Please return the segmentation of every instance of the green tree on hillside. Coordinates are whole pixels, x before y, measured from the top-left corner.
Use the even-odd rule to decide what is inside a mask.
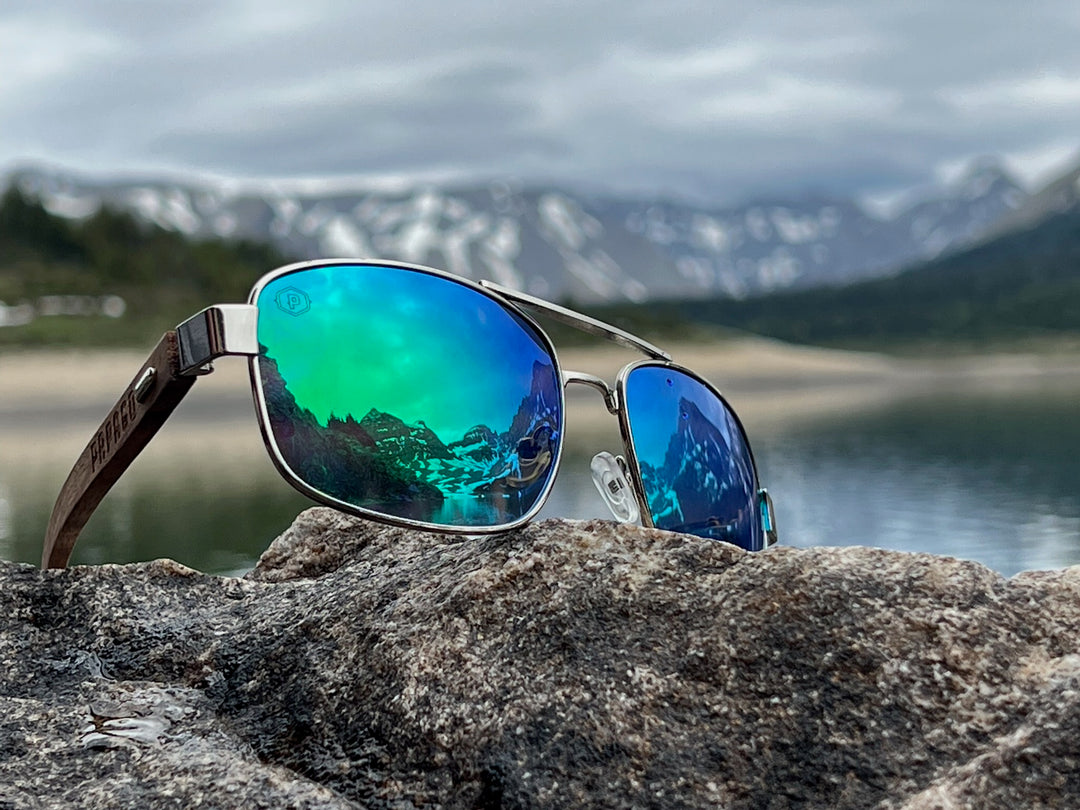
[[[0,300],[9,305],[35,305],[45,296],[121,296],[128,304],[122,324],[110,318],[39,318],[28,325],[0,328],[0,343],[111,343],[149,340],[199,308],[215,303],[243,301],[256,278],[287,261],[275,248],[254,242],[216,239],[195,239],[138,220],[130,214],[103,207],[85,220],[68,220],[51,214],[41,202],[12,187],[0,199]]]

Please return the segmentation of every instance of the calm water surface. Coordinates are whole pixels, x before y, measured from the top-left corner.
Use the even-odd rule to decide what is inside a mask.
[[[794,411],[784,419],[757,426],[752,414],[745,414],[761,473],[776,502],[782,543],[795,546],[857,544],[952,555],[981,562],[1005,574],[1080,563],[1080,380],[1072,383],[997,392],[942,392],[894,397],[878,405],[811,416]],[[180,414],[112,492],[86,529],[75,554],[75,563],[123,562],[169,557],[206,572],[235,573],[250,568],[263,550],[309,502],[281,481],[266,458],[248,404],[233,403],[218,411],[207,404]],[[71,434],[81,436],[78,446],[57,450],[55,420],[0,412],[0,557],[38,563],[42,532],[56,492],[70,463],[94,427],[82,414],[71,415]],[[571,421],[569,446],[555,490],[541,516],[608,517],[589,477],[589,457],[599,449],[619,451],[615,429],[600,435],[575,435]]]

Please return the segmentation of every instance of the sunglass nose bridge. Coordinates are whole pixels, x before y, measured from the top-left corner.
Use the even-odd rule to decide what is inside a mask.
[[[607,410],[612,414],[618,414],[618,404],[616,392],[600,377],[583,372],[569,371],[563,370],[562,375],[562,383],[564,387],[573,384],[578,384],[588,386],[601,393]]]

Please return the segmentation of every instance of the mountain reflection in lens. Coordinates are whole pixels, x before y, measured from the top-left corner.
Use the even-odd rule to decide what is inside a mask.
[[[645,365],[631,369],[624,382],[624,407],[637,466],[651,518],[655,527],[730,542],[752,551],[762,548],[762,531],[757,506],[757,484],[753,462],[744,432],[729,407],[701,381],[682,371],[667,366]]]
[[[549,486],[561,443],[562,403],[558,369],[543,340],[531,324],[475,288],[435,274],[393,266],[354,264],[307,268],[274,278],[257,295],[260,352],[256,368],[271,441],[288,472],[310,489],[337,502],[384,515],[444,526],[489,527],[513,523],[528,515]]]

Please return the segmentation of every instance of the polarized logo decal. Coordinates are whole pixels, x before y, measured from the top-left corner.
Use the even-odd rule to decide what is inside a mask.
[[[292,286],[281,289],[275,296],[275,301],[278,308],[284,312],[291,315],[296,316],[302,315],[310,310],[311,303],[309,298],[305,292]]]

